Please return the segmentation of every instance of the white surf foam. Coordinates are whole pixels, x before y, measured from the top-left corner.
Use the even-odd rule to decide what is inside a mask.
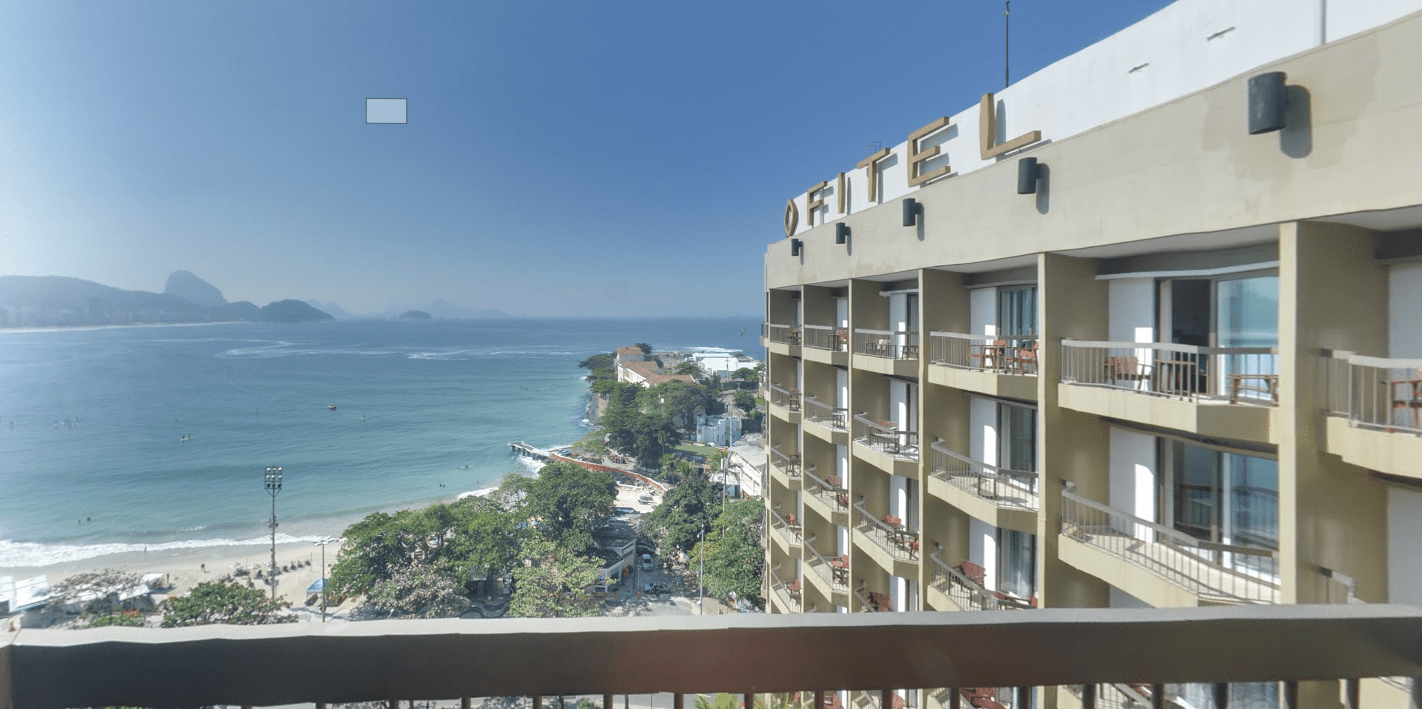
[[[22,567],[43,566],[70,562],[116,554],[136,552],[235,546],[263,546],[272,543],[269,535],[245,540],[221,539],[191,540],[146,544],[116,543],[85,545],[56,545],[0,540],[0,567]],[[314,536],[293,537],[285,534],[278,534],[276,538],[278,544],[282,543],[319,541],[324,537]]]

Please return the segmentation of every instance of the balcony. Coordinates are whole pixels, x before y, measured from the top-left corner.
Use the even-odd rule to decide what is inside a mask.
[[[930,332],[929,342],[930,348],[929,361],[928,382],[989,395],[1032,401],[1037,400],[1037,340],[1033,337],[1006,337],[982,336],[945,332]]]
[[[1324,352],[1324,364],[1327,386],[1327,405],[1326,440],[1328,452],[1338,455],[1350,463],[1380,472],[1417,479],[1422,477],[1417,461],[1422,460],[1422,360],[1367,357],[1344,351]]]
[[[997,527],[1036,534],[1037,509],[1040,505],[1038,494],[1038,476],[1035,472],[998,467],[952,451],[940,440],[930,445],[932,463],[928,480],[928,492],[974,517]]]
[[[800,613],[802,609],[802,594],[798,578],[794,578],[787,580],[783,580],[773,572],[768,575],[776,600],[785,611],[791,613]]]
[[[806,325],[804,329],[803,352],[804,359],[843,367],[848,365],[848,331],[844,328],[816,325]]]
[[[811,494],[803,500],[833,524],[847,526],[848,522],[849,499],[847,490],[838,476],[828,475],[823,478],[818,477],[812,467],[805,470],[805,490]]]
[[[787,454],[782,452],[779,446],[773,446],[768,449],[769,467],[773,478],[783,486],[791,490],[800,490],[802,485],[801,459],[798,453]]]
[[[860,601],[860,612],[869,613],[883,613],[894,612],[888,594],[870,591],[862,586],[854,591],[854,596]]]
[[[863,329],[856,328],[853,332],[853,350],[856,356],[855,366],[884,374],[908,377],[918,377],[919,344],[919,333],[915,331],[898,331]]]
[[[1080,496],[1070,483],[1063,493],[1059,556],[1067,563],[1102,579],[1156,607],[1229,603],[1278,604],[1279,598],[1277,552],[1269,549],[1209,542]]]
[[[801,335],[799,325],[768,323],[764,326],[764,331],[771,353],[794,356],[800,356]]]
[[[939,594],[953,607],[960,611],[979,610],[1017,610],[1035,608],[1032,604],[1004,593],[986,590],[983,582],[981,566],[974,569],[967,561],[954,568],[941,559],[941,551],[928,556],[932,563],[933,577],[929,584],[930,591]],[[934,605],[942,607],[941,602]]]
[[[836,605],[849,606],[848,597],[849,555],[822,556],[815,547],[813,538],[804,548],[810,553],[805,563],[814,571],[813,577],[821,580],[829,592],[825,593]]]
[[[99,706],[260,706],[401,701],[412,698],[459,703],[465,697],[547,696],[601,693],[603,709],[612,709],[614,695],[671,692],[656,705],[680,707],[686,694],[728,691],[741,695],[819,690],[879,691],[883,688],[960,688],[1099,684],[1164,685],[1174,683],[1279,681],[1286,699],[1296,695],[1298,681],[1422,675],[1422,610],[1407,606],[1353,604],[1159,609],[1143,612],[1096,609],[1043,609],[1029,614],[941,613],[870,615],[807,614],[788,618],[756,613],[695,617],[379,621],[178,628],[28,629],[8,634],[0,650],[0,705],[20,709]]]
[[[1063,340],[1061,377],[1058,389],[1060,405],[1077,411],[1195,433],[1199,435],[1275,444],[1278,383],[1277,353],[1275,348],[1216,348],[1160,343],[1102,342]]]
[[[786,389],[777,384],[772,384],[768,388],[770,411],[775,416],[792,424],[799,423],[801,415],[801,403],[800,392],[794,388]]]
[[[775,509],[771,509],[770,513],[772,517],[771,526],[788,554],[795,556],[802,543],[802,528],[795,514],[791,513],[783,517]]]
[[[863,412],[853,417],[853,439],[859,446],[864,458],[885,471],[898,475],[911,477],[916,476],[919,453],[917,431],[900,429],[894,421],[869,419]]]
[[[846,408],[833,406],[820,402],[816,397],[806,396],[804,400],[804,420],[814,425],[806,426],[805,430],[823,439],[836,445],[848,445],[848,436],[847,425],[848,413]]]
[[[920,545],[918,532],[907,530],[904,520],[891,515],[881,517],[869,512],[860,502],[855,504],[856,522],[854,526],[854,538],[879,565],[897,576],[908,578],[917,578]]]

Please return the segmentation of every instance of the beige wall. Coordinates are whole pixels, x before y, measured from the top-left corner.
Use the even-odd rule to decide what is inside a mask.
[[[792,258],[784,240],[769,245],[766,258],[768,288],[867,276],[932,265],[967,264],[1052,250],[1061,251],[1169,235],[1210,232],[1418,204],[1416,130],[1422,123],[1422,71],[1422,15],[1415,15],[1391,25],[1327,45],[1254,71],[1285,70],[1289,84],[1307,90],[1309,125],[1252,137],[1246,130],[1246,78],[1242,76],[1150,110],[1031,151],[1049,169],[1048,190],[1037,198],[1015,194],[1015,159],[918,190],[914,197],[924,204],[926,215],[922,241],[915,228],[901,226],[899,200],[846,217],[854,233],[854,249],[833,246],[833,226],[818,227],[799,236],[807,245],[802,258]],[[1297,111],[1289,119],[1298,126],[1304,117]]]

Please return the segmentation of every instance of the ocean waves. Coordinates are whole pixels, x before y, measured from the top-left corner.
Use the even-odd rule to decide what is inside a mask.
[[[215,354],[218,358],[231,359],[251,358],[256,359],[293,357],[340,356],[375,357],[387,357],[419,360],[462,361],[493,358],[545,358],[562,359],[583,354],[564,349],[529,347],[513,349],[505,347],[446,347],[442,348],[387,346],[324,346],[311,343],[289,342],[274,342],[257,346],[230,348]]]
[[[169,550],[217,547],[252,546],[259,547],[271,544],[271,537],[263,536],[243,540],[225,539],[200,539],[147,544],[123,543],[110,543],[83,545],[46,544],[0,540],[0,567],[31,567],[65,563],[111,555],[146,551],[153,552]],[[296,542],[314,542],[325,538],[318,536],[302,536],[296,537],[278,533],[276,540],[278,544]]]

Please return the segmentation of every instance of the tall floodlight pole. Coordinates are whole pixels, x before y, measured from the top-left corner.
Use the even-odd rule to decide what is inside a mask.
[[[269,526],[271,530],[271,563],[267,581],[271,587],[272,600],[276,599],[277,586],[276,573],[276,542],[275,538],[278,525],[275,513],[275,500],[282,487],[282,466],[267,466],[265,472],[265,488],[270,494],[272,501],[272,508]]]
[[[1010,86],[1010,0],[1005,0],[1004,23],[1005,21],[1005,88]]]
[[[326,569],[326,562],[325,553],[327,544],[338,541],[336,538],[328,536],[318,541],[313,541],[313,545],[320,546],[322,550],[321,582],[322,586],[321,592],[322,596],[322,617],[323,623],[326,622],[327,600],[327,587],[328,583]]]

